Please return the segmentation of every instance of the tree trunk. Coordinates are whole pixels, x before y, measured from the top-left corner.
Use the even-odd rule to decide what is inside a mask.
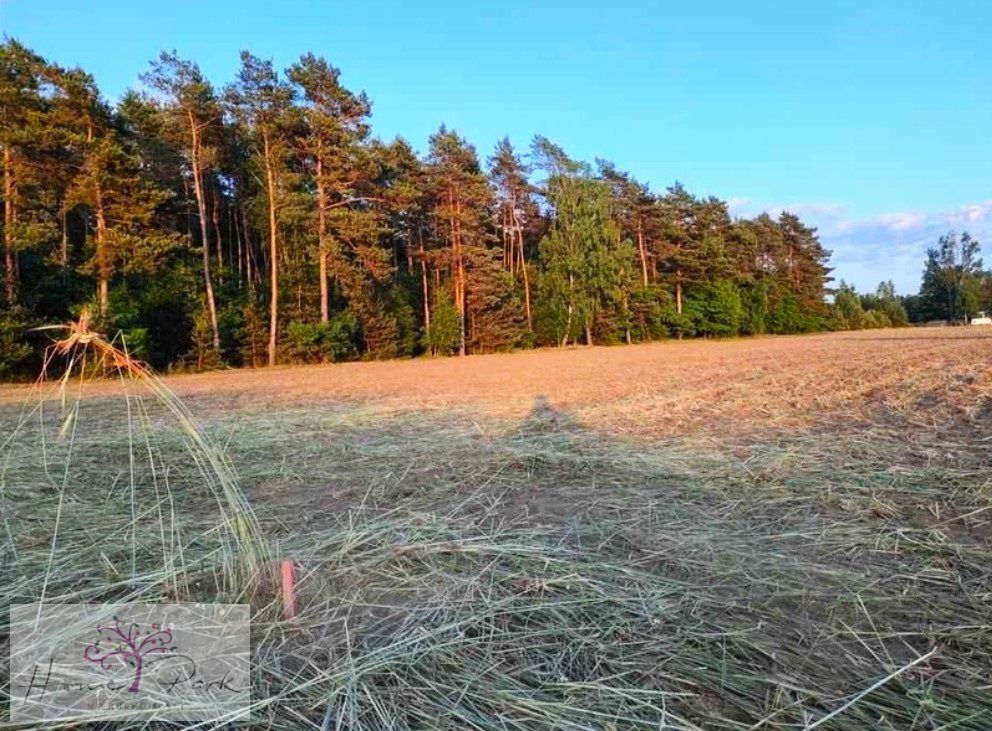
[[[329,294],[327,256],[328,258],[327,246],[326,193],[324,185],[322,159],[318,152],[316,163],[316,186],[318,219],[319,275],[321,322],[326,324],[329,320]]]
[[[246,212],[243,205],[239,207],[245,246],[245,256],[246,276],[249,292],[254,292],[254,286],[258,282],[259,277],[255,260],[255,245],[252,239],[252,233],[248,221]]]
[[[109,311],[109,283],[110,269],[107,257],[105,236],[106,232],[106,221],[102,201],[102,192],[98,184],[95,197],[96,239],[95,237],[98,281],[98,294],[99,308],[101,317],[106,317]]]
[[[431,318],[427,270],[423,242],[422,233],[420,236],[420,259],[422,280],[425,332],[429,334],[431,323]]]
[[[277,359],[278,298],[279,293],[278,272],[278,243],[276,223],[276,196],[273,163],[271,156],[271,147],[269,137],[263,134],[264,158],[267,186],[270,250],[270,318],[268,352],[268,365],[275,366]]]
[[[566,325],[565,328],[564,335],[561,342],[561,347],[566,347],[570,339],[574,308],[573,298],[574,286],[574,275],[569,272],[569,288]]]
[[[194,187],[194,191],[197,203],[202,242],[202,265],[205,283],[205,292],[212,331],[213,347],[218,350],[220,345],[216,306],[210,271],[208,226],[206,204],[200,162],[200,145],[199,130],[195,120],[190,113],[189,120],[191,128],[191,158]]]
[[[61,212],[61,235],[60,258],[60,262],[63,272],[63,281],[68,277],[69,241],[68,237],[67,222],[68,214],[63,201],[63,208]]]
[[[645,243],[643,233],[643,227],[639,220],[638,224],[637,233],[638,247],[642,271],[643,286],[647,287],[648,283],[648,269]]]
[[[243,281],[244,273],[244,256],[242,236],[240,229],[236,207],[237,201],[233,200],[234,206],[229,208],[229,225],[235,238],[238,277],[239,287]]]
[[[511,229],[511,219],[506,205],[504,205],[501,212],[502,220],[501,231],[502,229],[503,253],[503,268],[508,271],[513,271],[513,251],[512,247],[514,242],[513,233]]]
[[[529,277],[526,262],[524,256],[524,245],[522,231],[518,231],[518,247],[520,264],[524,287],[525,307],[525,312],[527,321],[528,329],[533,330],[532,316],[529,283]]]
[[[453,272],[455,283],[456,308],[459,316],[459,328],[460,334],[459,355],[464,357],[467,353],[466,342],[466,313],[465,272],[463,259],[460,224],[460,218],[461,210],[460,199],[455,191],[449,188],[449,199],[452,203],[453,210],[452,221],[452,238],[454,261]]]
[[[14,216],[14,174],[12,169],[12,157],[9,146],[4,146],[4,153],[4,250],[5,270],[4,279],[6,299],[9,306],[13,307],[17,299],[17,279],[14,259],[15,255],[13,238]]]
[[[218,278],[223,282],[224,253],[223,246],[223,239],[220,226],[220,203],[221,197],[218,190],[218,185],[215,181],[212,187],[212,210],[211,212],[216,244],[216,248],[218,269]]]

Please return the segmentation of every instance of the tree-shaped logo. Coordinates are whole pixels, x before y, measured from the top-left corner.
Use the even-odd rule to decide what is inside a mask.
[[[100,639],[85,648],[83,658],[87,661],[99,664],[103,670],[110,670],[118,663],[122,663],[134,670],[133,681],[127,691],[134,693],[138,692],[146,657],[154,653],[169,653],[177,648],[171,645],[173,638],[172,630],[155,623],[143,626],[136,623],[124,624],[115,614],[113,626],[98,625],[96,629]]]

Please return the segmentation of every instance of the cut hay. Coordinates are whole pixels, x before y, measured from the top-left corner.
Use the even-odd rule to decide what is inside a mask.
[[[168,590],[175,598],[190,597],[192,573],[210,571],[214,583],[230,596],[242,594],[262,572],[268,551],[253,512],[240,489],[233,468],[221,449],[207,438],[180,399],[144,365],[91,329],[85,312],[78,321],[64,327],[65,337],[55,342],[45,356],[46,370],[57,357],[63,364],[63,375],[52,385],[42,374],[14,429],[5,437],[0,477],[7,531],[3,548],[23,577],[7,601],[69,601],[61,592],[69,575],[73,593],[80,592],[78,571],[70,567],[82,557],[100,558],[91,565],[101,571],[87,578],[109,596],[119,592],[132,601],[144,592]],[[120,394],[97,405],[117,418],[117,429],[108,434],[93,434],[87,426],[85,390],[90,379],[116,378]],[[11,519],[37,529],[29,532],[10,530]],[[195,524],[188,523],[186,512],[199,516]],[[118,464],[121,452],[126,456],[126,465]],[[47,544],[47,557],[37,549]],[[114,579],[108,592],[107,578]]]
[[[737,408],[679,396],[675,386],[645,398],[635,440],[618,437],[633,404],[611,392],[562,409],[558,395],[534,400],[524,415],[472,404],[424,410],[425,395],[303,405],[293,391],[273,392],[273,402],[232,408],[238,397],[211,394],[192,404],[210,420],[197,441],[230,456],[187,458],[188,433],[174,410],[157,398],[113,398],[105,382],[84,398],[77,379],[64,382],[41,409],[0,413],[15,434],[4,454],[4,515],[9,560],[4,563],[5,597],[38,597],[47,574],[46,597],[235,600],[253,601],[253,719],[256,726],[278,729],[813,729],[988,729],[992,722],[992,523],[992,426],[970,405],[989,397],[986,378],[892,379],[884,366],[905,356],[885,346],[850,386],[851,411],[810,412],[811,428],[800,428],[786,396],[767,389],[739,409],[774,408],[764,420],[725,424],[676,436],[671,414],[690,421],[705,408]],[[298,614],[283,621],[270,586],[246,586],[241,571],[242,525],[217,519],[249,505],[257,556],[295,560]],[[204,487],[200,469],[225,464],[236,496]],[[269,381],[312,384],[314,369],[299,369]],[[812,366],[788,376],[789,392],[818,378]],[[109,370],[130,395],[143,381],[121,376],[111,358]],[[978,367],[969,342],[959,372]],[[750,371],[744,364],[728,386],[733,394]],[[452,361],[445,373],[458,380],[467,366]],[[669,439],[644,439],[653,425]],[[575,374],[559,371],[555,379],[568,385]],[[713,382],[702,367],[692,382]]]

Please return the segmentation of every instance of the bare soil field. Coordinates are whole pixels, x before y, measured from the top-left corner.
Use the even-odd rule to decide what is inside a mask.
[[[275,728],[398,729],[988,729],[992,720],[992,330],[958,328],[880,331],[713,342],[700,341],[384,363],[362,363],[168,377],[165,381],[232,464],[269,549],[300,566],[300,614],[286,622],[257,607],[255,722]],[[228,582],[194,573],[192,555],[208,567],[217,506],[198,493],[200,479],[166,410],[103,381],[44,404],[30,387],[0,388],[5,602],[24,600],[44,596],[115,597],[130,591],[163,600],[201,591],[210,599],[238,597]]]
[[[630,347],[578,348],[431,360],[397,361],[232,371],[170,377],[167,384],[206,419],[215,411],[348,404],[362,404],[384,408],[438,411],[460,406],[503,417],[524,417],[539,399],[561,409],[581,413],[590,424],[650,438],[713,431],[723,433],[766,428],[811,426],[839,416],[859,418],[892,410],[923,425],[958,416],[967,420],[988,405],[992,384],[992,328],[920,328],[720,341],[674,341]],[[25,387],[0,387],[0,404],[24,399]],[[114,393],[114,385],[89,385],[89,394]]]

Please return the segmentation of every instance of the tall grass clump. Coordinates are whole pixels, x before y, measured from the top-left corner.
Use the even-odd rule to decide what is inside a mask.
[[[257,518],[239,486],[235,472],[222,450],[205,434],[182,401],[147,366],[130,356],[124,341],[111,341],[92,329],[86,312],[76,322],[50,329],[62,335],[46,352],[43,372],[25,400],[18,418],[3,442],[0,485],[3,543],[4,603],[33,601],[248,600],[264,568],[268,553]],[[62,373],[52,380],[48,375],[58,367]]]

